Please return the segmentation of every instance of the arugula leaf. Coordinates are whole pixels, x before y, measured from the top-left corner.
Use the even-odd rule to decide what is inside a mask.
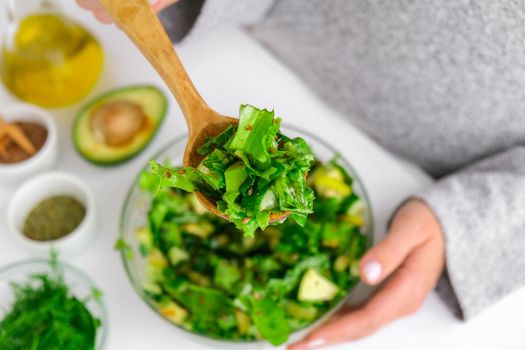
[[[130,261],[131,260],[133,259],[133,251],[129,245],[125,240],[121,238],[116,241],[114,247],[115,250],[119,250],[123,252],[125,255],[126,259]]]
[[[201,176],[192,168],[187,168],[175,169],[163,166],[151,160],[150,165],[150,171],[158,176],[158,186],[157,191],[163,188],[170,187],[178,188],[188,192],[194,192],[197,188],[197,184],[202,182]]]
[[[290,331],[285,312],[283,308],[279,306],[277,302],[268,297],[261,298],[260,294],[256,294],[258,297],[251,296],[250,301],[251,306],[250,310],[250,314],[257,329],[263,337],[275,346],[282,344],[287,340]]]
[[[215,268],[214,282],[217,286],[221,288],[227,292],[233,292],[234,285],[241,279],[241,274],[238,267],[229,263],[225,260],[221,259],[218,263]]]

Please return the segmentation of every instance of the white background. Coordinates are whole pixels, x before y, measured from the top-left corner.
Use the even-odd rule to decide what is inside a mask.
[[[338,114],[312,94],[290,71],[244,33],[233,29],[224,29],[179,48],[179,53],[198,89],[211,106],[223,114],[235,116],[241,103],[250,103],[260,107],[273,108],[288,123],[316,133],[340,150],[354,166],[363,179],[370,196],[375,216],[377,234],[383,234],[385,223],[391,211],[405,197],[430,182],[422,173],[390,155],[353,127]],[[106,349],[116,350],[173,349],[211,349],[190,339],[153,313],[136,294],[129,283],[118,253],[112,249],[118,233],[118,219],[125,195],[138,171],[161,146],[186,130],[185,123],[174,100],[170,98],[170,109],[160,132],[140,156],[121,166],[108,168],[93,166],[79,157],[71,145],[70,126],[79,105],[64,110],[52,110],[59,125],[60,139],[60,153],[57,168],[73,172],[86,180],[92,186],[98,208],[99,224],[96,238],[83,254],[69,261],[89,274],[104,294],[109,314],[109,334]],[[333,349],[449,349],[525,349],[525,291],[521,290],[504,299],[470,322],[464,323],[455,319],[436,295],[432,294],[417,314],[386,327],[377,334],[358,342],[336,346]],[[100,39],[106,54],[105,70],[93,96],[110,88],[133,83],[153,83],[165,88],[157,75],[122,33],[113,26],[109,27],[98,24],[69,0],[64,4],[67,12],[84,24]],[[2,187],[0,178],[0,265],[31,257],[10,238],[5,225],[5,208],[13,189]],[[2,89],[0,93],[1,107],[14,99]]]

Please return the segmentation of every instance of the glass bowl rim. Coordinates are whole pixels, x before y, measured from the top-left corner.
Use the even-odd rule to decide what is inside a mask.
[[[95,344],[95,349],[101,350],[105,348],[109,328],[107,307],[102,294],[102,298],[98,298],[95,302],[100,305],[101,313],[100,317],[102,322],[100,344]],[[49,259],[43,258],[29,258],[4,265],[0,267],[0,276],[3,274],[20,267],[27,266],[45,265],[49,266]],[[80,269],[64,261],[58,260],[57,262],[58,266],[70,271],[77,277],[84,282],[93,290],[98,288],[89,275]]]
[[[368,193],[361,178],[356,170],[346,158],[329,143],[314,134],[299,127],[283,123],[281,125],[282,129],[302,134],[316,141],[328,149],[343,162],[345,169],[349,170],[354,181],[358,183],[361,191],[360,195],[363,200],[368,211],[369,222],[367,222],[367,241],[368,249],[371,247],[375,239],[373,210]],[[120,250],[121,259],[130,283],[135,291],[140,297],[161,319],[187,334],[200,338],[206,342],[219,342],[223,344],[237,344],[235,345],[249,344],[268,343],[265,339],[248,340],[240,339],[227,339],[205,335],[200,333],[194,332],[182,326],[176,324],[168,320],[160,314],[151,301],[144,295],[144,291],[137,286],[131,272],[126,251]],[[347,303],[353,291],[364,282],[359,281],[355,286],[348,290],[343,298],[320,317],[308,325],[289,334],[289,337],[296,333],[318,326],[331,316],[344,305]],[[149,167],[149,162],[140,168],[139,172],[135,176],[127,193],[120,213],[118,239],[124,239],[124,225],[126,208],[138,183],[141,173]],[[157,159],[171,147],[187,138],[188,133],[182,133],[160,147],[158,151],[153,154],[149,159]],[[315,150],[313,150],[314,155],[315,157]]]

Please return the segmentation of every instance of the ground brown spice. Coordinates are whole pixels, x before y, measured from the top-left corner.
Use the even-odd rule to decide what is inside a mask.
[[[37,123],[29,122],[14,122],[22,131],[28,138],[38,152],[42,148],[45,143],[47,139],[48,133],[46,128],[41,125]],[[23,161],[31,157],[31,155],[27,153],[12,140],[8,140],[5,148],[5,152],[0,154],[0,163],[15,163]]]

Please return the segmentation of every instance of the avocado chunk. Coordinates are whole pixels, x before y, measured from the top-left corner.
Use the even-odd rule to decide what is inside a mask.
[[[304,305],[288,300],[284,304],[284,308],[287,314],[291,316],[300,320],[312,321],[317,317],[318,311],[317,307],[310,305]]]
[[[154,86],[146,85],[135,85],[112,90],[92,100],[79,111],[74,122],[72,135],[74,144],[78,152],[87,160],[98,165],[115,165],[131,159],[142,151],[149,143],[163,121],[167,108],[167,100],[163,92]]]
[[[152,249],[147,257],[145,271],[148,278],[153,282],[157,281],[161,281],[163,278],[163,273],[164,269],[168,266],[168,262],[166,258],[160,250],[156,248]]]
[[[304,274],[300,283],[298,294],[298,300],[305,302],[319,302],[332,300],[337,294],[339,290],[338,286],[322,275],[314,269],[310,267]]]
[[[251,319],[248,314],[238,309],[235,309],[235,315],[237,323],[237,327],[240,334],[242,335],[247,333],[252,325]]]
[[[183,232],[193,235],[200,238],[205,239],[212,233],[213,233],[215,229],[214,225],[207,221],[200,221],[200,222],[184,224],[182,227]]]
[[[334,167],[320,167],[315,170],[311,177],[311,183],[319,195],[325,198],[331,198],[342,199],[352,193],[352,189],[350,185],[346,183],[345,179],[340,170]]]
[[[172,300],[164,299],[159,303],[158,308],[159,312],[166,318],[175,324],[180,325],[185,321],[188,316],[188,311]]]
[[[170,248],[168,255],[169,260],[173,266],[176,266],[181,262],[188,260],[190,257],[188,252],[182,248],[181,248],[177,246],[174,246]]]

